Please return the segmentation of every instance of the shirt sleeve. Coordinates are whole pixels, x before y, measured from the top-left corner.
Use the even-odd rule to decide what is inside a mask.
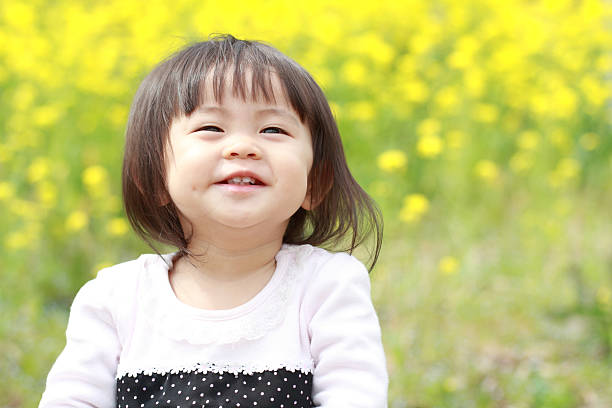
[[[115,378],[120,348],[117,332],[109,305],[112,301],[111,291],[101,272],[97,278],[85,284],[78,293],[72,305],[66,335],[66,346],[54,364],[50,371],[39,408],[70,407],[97,407],[102,408],[115,406]]]
[[[336,254],[322,266],[316,275],[316,280],[308,290],[306,295],[307,301],[306,306],[311,314],[309,329],[311,352],[315,365],[313,380],[313,400],[315,406],[329,408],[342,407],[363,408],[378,408],[387,407],[388,378],[379,322],[371,300],[369,275],[363,264],[353,257],[346,254]]]

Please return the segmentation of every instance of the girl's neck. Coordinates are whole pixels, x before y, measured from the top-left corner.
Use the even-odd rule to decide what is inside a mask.
[[[274,263],[275,257],[282,245],[282,239],[277,240],[260,242],[255,245],[246,246],[236,242],[221,246],[217,243],[205,242],[193,242],[189,249],[192,255],[184,259],[196,269],[198,273],[222,282],[236,280],[264,267]]]
[[[208,223],[205,227],[193,228],[193,224],[183,222],[183,228],[191,238],[188,250],[192,255],[187,259],[197,270],[213,279],[224,281],[237,279],[274,262],[275,257],[282,245],[284,233],[287,227],[288,221],[278,225],[258,225],[245,229],[230,228],[220,224]]]
[[[248,301],[261,291],[273,276],[276,266],[275,257],[282,244],[282,240],[261,242],[258,246],[240,247],[235,245],[225,246],[214,245],[210,243],[189,246],[193,256],[184,256],[176,260],[169,275],[170,283],[177,298],[183,302],[191,306],[204,309],[229,309],[240,305]]]

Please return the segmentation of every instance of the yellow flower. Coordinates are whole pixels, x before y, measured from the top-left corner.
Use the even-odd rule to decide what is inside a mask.
[[[319,65],[309,70],[309,72],[323,90],[326,90],[333,82],[334,75],[332,71],[326,68],[321,65]]]
[[[107,173],[106,169],[99,165],[95,165],[89,167],[85,169],[82,175],[82,179],[84,184],[88,187],[94,188],[106,182],[107,178]]]
[[[427,118],[420,122],[417,128],[417,133],[421,136],[431,135],[438,134],[440,131],[441,126],[439,121],[433,118]]]
[[[517,143],[519,147],[524,150],[534,150],[538,146],[540,137],[536,131],[528,130],[520,133]]]
[[[460,50],[467,53],[471,54],[475,54],[479,49],[481,45],[478,39],[472,35],[465,35],[457,40],[457,45]]]
[[[410,54],[406,54],[399,58],[397,64],[397,68],[401,75],[399,76],[403,77],[410,76],[414,76],[417,71],[418,65],[417,61],[414,55]]]
[[[421,54],[425,54],[436,43],[437,39],[433,37],[437,34],[431,31],[437,30],[435,25],[431,25],[423,28],[421,32],[416,33],[410,40],[410,48],[412,52],[418,55]]]
[[[558,174],[562,177],[566,179],[570,179],[576,177],[580,170],[580,165],[578,161],[572,158],[563,158],[558,164],[556,170]]]
[[[407,157],[405,153],[400,150],[392,149],[384,152],[379,155],[377,161],[379,167],[384,171],[389,172],[393,172],[401,169],[405,167],[407,161]]]
[[[582,147],[587,150],[594,150],[599,144],[599,137],[597,134],[593,133],[585,133],[587,134],[583,134],[580,138],[579,141]]]
[[[553,187],[558,188],[562,186],[567,182],[572,179],[576,177],[580,171],[580,165],[578,161],[572,158],[563,158],[557,165],[554,171],[551,172],[548,177],[549,184]]]
[[[348,82],[352,84],[358,85],[364,83],[367,75],[367,71],[364,65],[358,60],[352,59],[343,64],[341,70],[343,78]]]
[[[524,50],[520,49],[518,44],[512,43],[507,43],[496,47],[496,51],[492,55],[490,61],[490,69],[499,72],[511,72],[521,67],[524,60]]]
[[[37,185],[37,195],[40,201],[44,206],[48,208],[53,206],[56,202],[57,196],[57,189],[55,185],[47,181],[43,181]]]
[[[451,275],[456,273],[458,269],[459,264],[457,259],[455,257],[449,256],[445,256],[440,260],[439,265],[439,270],[443,273],[447,275]]]
[[[459,97],[455,88],[447,87],[442,89],[436,94],[435,99],[436,104],[441,108],[448,110],[453,108],[457,106],[459,102]]]
[[[479,42],[472,36],[464,36],[457,41],[457,45],[454,52],[449,56],[447,62],[452,68],[461,69],[469,68],[473,63],[475,53],[477,52],[480,46]]]
[[[589,101],[591,105],[595,106],[599,106],[603,105],[610,96],[609,84],[603,83],[590,76],[584,78],[580,81],[579,85],[585,98]]]
[[[7,146],[3,144],[0,144],[0,163],[7,161],[12,157],[12,149]],[[8,136],[9,139],[12,136]]]
[[[361,101],[350,104],[347,108],[348,113],[351,118],[357,120],[368,121],[374,118],[375,114],[375,107],[371,102],[367,101]]]
[[[38,205],[31,201],[22,200],[18,198],[9,201],[9,209],[12,213],[21,217],[25,219],[34,220],[40,219],[43,214],[40,210]]]
[[[12,232],[8,234],[4,242],[7,248],[14,250],[17,250],[25,248],[29,245],[35,243],[40,235],[41,226],[39,222],[31,222],[26,224],[23,229]]]
[[[447,58],[447,62],[450,67],[457,69],[463,69],[467,68],[471,66],[473,62],[473,55],[460,50],[456,50]]]
[[[528,105],[533,112],[537,115],[545,115],[550,114],[552,110],[550,102],[550,97],[547,95],[533,91],[529,97]]]
[[[477,98],[481,96],[483,92],[485,83],[485,79],[482,70],[476,69],[473,66],[470,70],[466,71],[465,76],[465,86],[469,94],[473,97]]]
[[[25,111],[32,106],[33,103],[36,96],[36,89],[32,84],[26,83],[18,86],[14,94],[13,99],[13,106],[19,111]]]
[[[549,99],[549,102],[554,102],[552,112],[556,117],[561,118],[569,118],[575,113],[578,102],[577,97],[574,91],[568,87],[564,85],[557,88],[554,92]]]
[[[50,105],[39,107],[32,112],[32,120],[35,125],[43,127],[51,125],[56,123],[61,114],[61,111],[59,107]]]
[[[425,101],[429,96],[429,89],[426,83],[418,79],[412,78],[414,79],[402,80],[401,90],[404,96],[408,101],[417,103]]]
[[[26,247],[30,242],[30,238],[29,234],[25,231],[16,231],[9,233],[5,240],[5,245],[8,249],[15,250],[21,249]]]
[[[443,385],[444,389],[448,392],[454,392],[464,387],[464,383],[461,379],[456,376],[450,376],[444,380]]]
[[[66,229],[70,232],[76,232],[81,230],[87,226],[89,222],[89,218],[87,214],[82,211],[78,210],[71,213],[67,218],[65,224]]]
[[[129,228],[128,223],[122,218],[115,218],[110,220],[107,226],[107,232],[111,235],[116,236],[120,236],[124,235],[128,232]]]
[[[21,2],[9,1],[4,4],[4,21],[13,27],[24,30],[32,30],[32,27],[35,21],[36,12],[33,6],[28,5],[26,2]]]
[[[126,107],[122,105],[115,105],[109,109],[108,113],[108,117],[111,123],[116,126],[120,126],[124,125],[127,120],[128,111]]]
[[[429,201],[424,195],[420,194],[410,194],[404,198],[403,206],[401,210],[399,216],[402,221],[410,223],[415,222],[420,220],[424,214],[428,211],[429,207]]]
[[[610,288],[603,286],[605,287],[600,287],[597,291],[596,297],[598,302],[603,305],[608,305],[612,304],[612,291]]]
[[[48,159],[44,157],[39,157],[34,160],[32,164],[28,168],[28,180],[33,183],[38,182],[46,178],[50,171],[50,163]]]
[[[14,197],[15,193],[15,188],[13,184],[5,181],[6,182],[0,182],[0,201],[9,200]]]
[[[443,142],[441,138],[434,134],[431,134],[420,137],[417,146],[417,151],[420,156],[427,158],[432,158],[438,156],[441,152],[443,148]]]
[[[564,183],[564,181],[557,173],[553,171],[548,174],[548,181],[551,187],[558,188]]]
[[[499,114],[498,108],[496,106],[489,104],[477,104],[474,114],[476,120],[480,122],[487,123],[491,123],[495,122],[498,118]]]
[[[519,152],[512,156],[509,163],[511,168],[514,172],[519,173],[529,170],[533,165],[533,159],[530,154],[523,152]]]
[[[487,160],[481,160],[476,163],[475,170],[477,176],[486,181],[492,182],[498,179],[499,175],[499,170],[497,165],[493,161]]]
[[[395,49],[382,39],[377,31],[370,31],[353,39],[351,47],[352,51],[364,55],[368,56],[371,60],[380,65],[385,65],[392,61],[392,60],[395,55]]]
[[[552,143],[558,148],[563,151],[568,150],[571,146],[571,140],[566,131],[562,129],[556,129],[549,134],[549,138]]]
[[[601,56],[596,60],[596,64],[595,65],[597,69],[600,73],[605,73],[605,74],[609,73],[612,69],[612,56],[611,56],[607,54]]]

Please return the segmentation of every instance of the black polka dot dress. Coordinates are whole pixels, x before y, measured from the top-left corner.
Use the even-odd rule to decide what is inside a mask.
[[[236,407],[277,407],[284,408],[295,407],[299,408],[312,407],[311,393],[312,389],[312,374],[282,369],[250,374],[239,373],[185,372],[145,375],[125,376],[117,380],[116,406],[120,408],[170,407],[174,408],[205,407],[223,408]]]

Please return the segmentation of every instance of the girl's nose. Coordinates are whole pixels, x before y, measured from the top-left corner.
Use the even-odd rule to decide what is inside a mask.
[[[223,153],[223,157],[226,159],[252,159],[257,160],[261,159],[261,152],[258,147],[251,143],[244,141],[238,141],[224,148]]]

